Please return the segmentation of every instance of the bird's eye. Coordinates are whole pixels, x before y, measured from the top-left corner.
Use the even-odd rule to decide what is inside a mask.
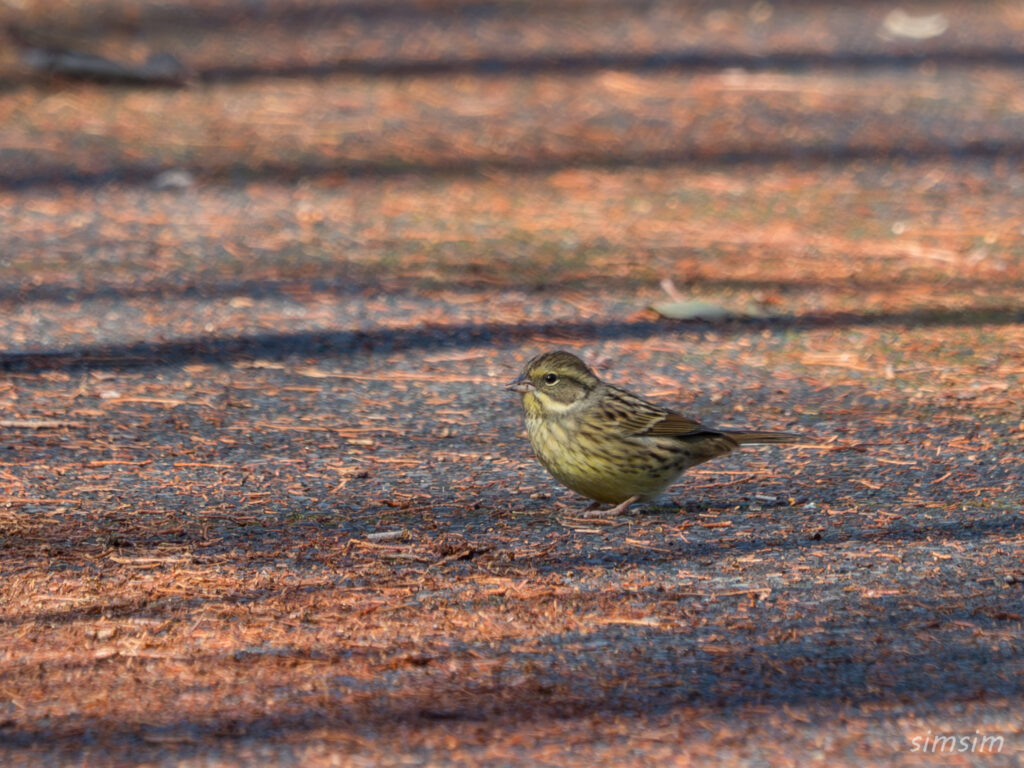
[[[547,373],[543,378],[544,382],[548,385],[552,385],[557,382],[559,377],[553,373]]]

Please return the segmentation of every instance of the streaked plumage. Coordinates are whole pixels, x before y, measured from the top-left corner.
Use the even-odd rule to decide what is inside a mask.
[[[618,505],[606,514],[618,514],[634,502],[651,500],[666,490],[687,468],[727,453],[746,443],[795,443],[800,437],[782,432],[715,430],[600,380],[578,357],[566,351],[553,351],[532,358],[520,376],[507,387],[521,394],[530,442],[538,459],[555,478],[571,489],[598,502]]]

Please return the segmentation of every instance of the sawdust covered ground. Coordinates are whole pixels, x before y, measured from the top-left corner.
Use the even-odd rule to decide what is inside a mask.
[[[927,17],[897,18],[887,3],[310,3],[297,0],[246,13],[243,4],[39,2],[4,19],[108,57],[141,60],[154,50],[176,53],[193,72],[184,89],[40,78],[6,48],[0,64],[0,754],[3,765],[662,764],[933,765],[928,738],[966,735],[947,764],[1019,764],[1022,732],[1024,262],[1022,227],[1024,97],[1018,49],[1024,14],[1014,3],[931,4]],[[580,518],[583,502],[555,485],[529,455],[515,398],[501,389],[531,354],[556,346],[580,352],[608,377],[715,425],[799,430],[811,439],[799,447],[750,449],[692,471],[663,504],[611,522]],[[667,276],[684,295],[728,307],[743,316],[715,322],[664,320],[648,309]]]

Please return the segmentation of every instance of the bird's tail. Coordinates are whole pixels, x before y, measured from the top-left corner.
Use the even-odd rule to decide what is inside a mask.
[[[740,444],[777,444],[802,442],[807,439],[802,436],[797,434],[785,432],[761,431],[739,431],[723,430],[724,433]]]

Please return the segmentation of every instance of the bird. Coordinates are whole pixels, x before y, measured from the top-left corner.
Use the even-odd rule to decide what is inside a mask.
[[[541,353],[528,362],[520,376],[505,387],[521,396],[528,437],[536,457],[552,476],[564,485],[595,502],[586,511],[587,515],[613,517],[624,513],[632,504],[653,500],[675,482],[688,468],[728,453],[744,444],[777,444],[801,442],[803,437],[789,432],[714,429],[600,379],[578,356],[564,350]],[[595,512],[602,503],[616,505],[607,511]]]

